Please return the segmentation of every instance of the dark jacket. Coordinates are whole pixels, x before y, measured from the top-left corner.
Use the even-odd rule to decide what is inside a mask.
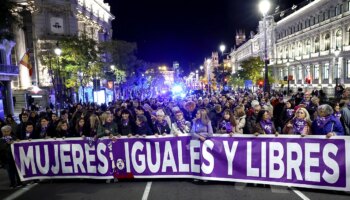
[[[166,134],[170,134],[171,130],[166,120],[163,120],[162,124],[161,122],[160,124],[157,120],[155,123],[153,127],[153,132],[161,135],[165,133]]]
[[[143,123],[143,124],[139,126],[137,124],[135,127],[135,134],[138,135],[153,135],[153,133],[151,129],[148,124],[149,123]]]
[[[128,123],[123,123],[123,119],[119,120],[118,127],[119,133],[124,136],[126,136],[130,134],[134,134],[135,130],[135,126],[136,126],[135,122],[133,120],[129,119]]]
[[[116,123],[112,122],[110,123],[105,123],[104,125],[98,126],[100,127],[98,131],[97,136],[100,137],[109,136],[111,134],[115,136],[118,135],[118,127]],[[104,131],[109,130],[110,134],[109,132],[108,134]]]

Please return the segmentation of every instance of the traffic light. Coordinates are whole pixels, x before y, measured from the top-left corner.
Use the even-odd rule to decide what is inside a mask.
[[[284,76],[284,81],[288,81],[288,76]]]
[[[259,88],[262,88],[263,86],[263,81],[259,81],[258,86],[259,84]]]

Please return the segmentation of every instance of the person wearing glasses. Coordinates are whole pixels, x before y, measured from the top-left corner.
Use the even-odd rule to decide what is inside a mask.
[[[175,121],[176,122],[172,123],[171,134],[173,134],[175,136],[182,135],[180,134],[185,134],[189,133],[191,128],[191,124],[190,122],[185,120],[183,113],[179,110],[178,110],[174,112],[175,116]]]
[[[283,133],[286,134],[295,134],[303,136],[312,134],[311,133],[311,121],[310,116],[308,112],[305,108],[299,108],[296,112],[293,118],[287,122],[283,129]]]

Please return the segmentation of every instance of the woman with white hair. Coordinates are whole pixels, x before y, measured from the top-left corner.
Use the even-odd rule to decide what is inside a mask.
[[[341,123],[339,119],[333,115],[333,109],[330,105],[326,104],[322,105],[318,106],[317,110],[318,116],[313,122],[312,125],[312,133],[315,135],[326,135],[328,139],[329,138],[336,135],[344,135],[344,130]]]
[[[283,133],[286,134],[297,134],[303,136],[311,134],[311,123],[310,116],[308,112],[305,108],[299,108],[296,112],[294,117],[286,123],[286,124],[283,129]]]
[[[169,126],[168,122],[165,118],[165,114],[163,110],[159,109],[156,113],[156,119],[153,127],[155,136],[162,135],[170,134],[171,130]]]

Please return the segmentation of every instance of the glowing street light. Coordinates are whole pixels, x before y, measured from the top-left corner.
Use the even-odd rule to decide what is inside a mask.
[[[262,0],[259,4],[259,8],[260,12],[264,15],[262,16],[266,16],[266,15],[268,12],[271,6],[270,2],[267,0]]]
[[[54,53],[58,56],[60,56],[62,52],[62,51],[58,46],[54,49]]]
[[[266,16],[269,10],[271,5],[269,1],[267,0],[262,0],[259,4],[259,9],[260,11],[263,15],[264,40],[264,61],[265,65],[264,70],[265,68],[264,85],[264,92],[270,92],[270,87],[268,77],[268,58],[267,51],[268,53],[267,46],[267,33],[266,20]]]
[[[224,51],[226,50],[226,46],[223,44],[221,44],[219,48],[223,56]]]

